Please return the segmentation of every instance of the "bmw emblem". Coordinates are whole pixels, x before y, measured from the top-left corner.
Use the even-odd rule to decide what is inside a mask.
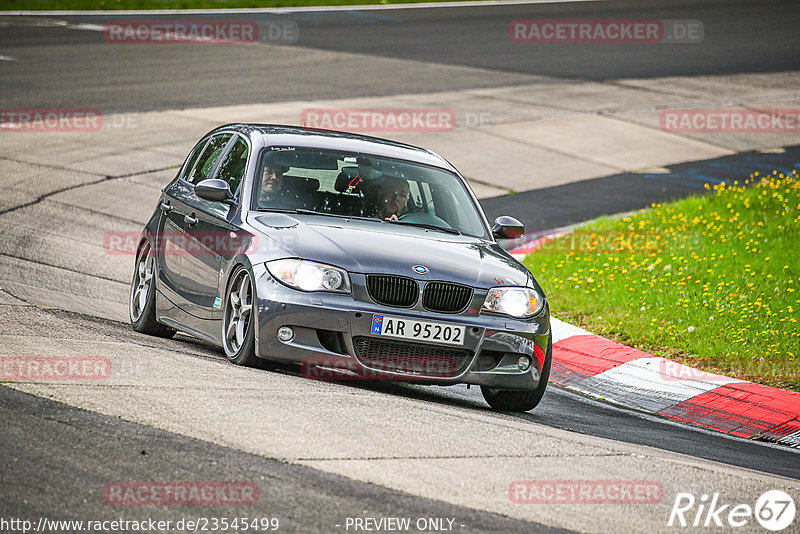
[[[416,265],[411,268],[418,274],[423,275],[424,275],[428,274],[429,270],[425,267],[421,265]]]

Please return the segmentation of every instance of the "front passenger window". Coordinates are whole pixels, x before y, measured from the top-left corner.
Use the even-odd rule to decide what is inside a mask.
[[[223,180],[228,184],[232,193],[236,194],[238,188],[244,175],[248,158],[249,152],[247,144],[242,138],[238,138],[234,145],[224,158],[217,173],[216,178]]]
[[[213,137],[207,145],[187,180],[192,184],[196,184],[210,177],[212,172],[215,167],[216,163],[226,146],[232,135],[233,134],[220,134]]]

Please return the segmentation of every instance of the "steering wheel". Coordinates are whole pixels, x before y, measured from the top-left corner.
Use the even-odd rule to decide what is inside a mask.
[[[438,226],[445,228],[452,228],[452,226],[443,219],[427,212],[415,212],[411,213],[407,213],[399,217],[398,220],[414,223],[428,224]]]

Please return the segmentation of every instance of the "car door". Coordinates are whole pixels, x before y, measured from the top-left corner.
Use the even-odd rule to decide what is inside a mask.
[[[187,230],[196,217],[194,185],[213,174],[221,157],[234,134],[224,133],[211,136],[205,144],[194,162],[165,192],[169,205],[166,218],[170,227],[168,232],[165,225],[165,237],[172,241],[165,243],[163,253],[165,263],[178,267],[177,275],[168,287],[175,293],[165,294],[182,312],[174,318],[183,325],[187,322],[187,314],[191,314],[191,306],[187,296],[190,292],[186,288],[186,281],[184,277],[185,263],[193,261],[194,256],[198,253],[196,245]],[[172,267],[168,272],[171,277],[175,275]]]
[[[208,324],[207,320],[220,319],[222,312],[222,292],[220,287],[223,258],[230,256],[237,243],[237,227],[228,221],[232,210],[237,209],[228,204],[201,199],[192,193],[191,198],[187,199],[190,211],[185,228],[191,250],[183,259],[181,274],[182,285],[181,289],[189,314],[201,320],[196,322],[195,328],[214,336],[218,334],[216,324]],[[204,178],[213,177],[226,181],[233,192],[237,191],[244,176],[250,151],[247,141],[239,135],[233,135],[226,149],[220,157],[220,161],[212,173]]]
[[[155,246],[156,254],[157,275],[159,280],[158,286],[161,293],[174,303],[179,299],[179,292],[181,265],[184,254],[185,235],[183,230],[185,213],[181,211],[182,203],[180,199],[186,196],[185,190],[187,186],[185,179],[192,171],[199,157],[211,138],[204,138],[195,146],[185,164],[181,170],[177,179],[164,190],[159,205],[161,212]],[[169,309],[169,307],[160,307],[160,309]]]

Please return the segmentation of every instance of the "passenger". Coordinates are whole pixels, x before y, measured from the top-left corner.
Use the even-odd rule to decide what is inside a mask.
[[[308,209],[317,210],[321,199],[318,191],[319,181],[315,179],[309,179],[283,175],[288,171],[289,167],[268,161],[264,168],[259,198],[259,206],[263,208],[285,210]]]
[[[287,179],[284,179],[284,173],[288,171],[288,167],[277,164],[273,162],[269,162],[265,165],[263,173],[261,188],[259,196],[259,204],[263,207],[277,209],[295,209],[305,206],[297,192],[291,190]]]

